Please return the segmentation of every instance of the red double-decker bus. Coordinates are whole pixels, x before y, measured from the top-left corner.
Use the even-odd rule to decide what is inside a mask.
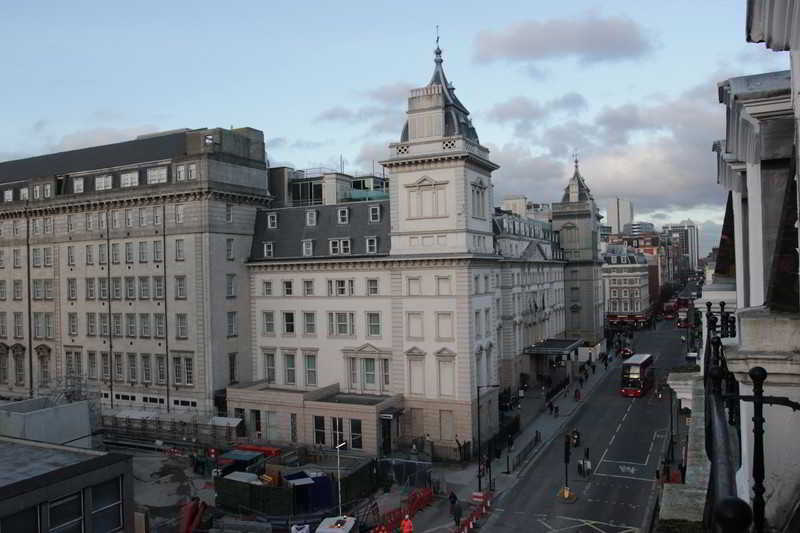
[[[654,380],[653,358],[651,354],[636,354],[622,363],[622,370],[620,392],[623,396],[630,397],[642,397],[653,386]]]

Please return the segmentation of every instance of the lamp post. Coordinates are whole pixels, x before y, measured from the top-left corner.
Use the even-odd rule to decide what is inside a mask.
[[[337,473],[338,495],[338,504],[339,516],[342,517],[341,489],[340,461],[340,449],[346,445],[346,441],[343,441],[336,446],[337,458]]]
[[[480,419],[481,415],[480,396],[480,392],[482,388],[499,388],[499,384],[493,384],[489,385],[476,385],[477,425],[478,451],[478,491],[482,492],[482,452],[481,429]],[[491,474],[490,472],[489,477],[490,491],[491,489]],[[491,468],[491,458],[489,458],[489,468]]]

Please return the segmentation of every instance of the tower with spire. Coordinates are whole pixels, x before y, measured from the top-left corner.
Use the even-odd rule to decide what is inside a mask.
[[[559,231],[561,244],[567,262],[565,280],[566,336],[583,339],[587,345],[594,347],[600,345],[594,352],[595,358],[599,350],[604,350],[604,308],[601,271],[602,262],[599,253],[599,235],[601,215],[589,188],[581,173],[577,154],[573,154],[574,168],[573,174],[564,190],[561,202],[552,204],[552,221],[554,230]]]
[[[390,158],[382,163],[390,173],[391,221],[391,255],[460,253],[489,255],[493,253],[492,226],[493,203],[491,173],[499,167],[489,160],[489,150],[481,145],[467,109],[455,94],[455,88],[444,73],[442,53],[437,43],[434,53],[434,70],[428,85],[410,90],[406,122],[401,133],[400,142],[390,144]]]

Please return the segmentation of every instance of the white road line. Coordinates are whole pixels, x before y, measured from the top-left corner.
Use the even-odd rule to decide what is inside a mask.
[[[606,477],[619,478],[633,480],[649,482],[653,482],[656,480],[649,478],[645,478],[629,476],[617,475],[608,474],[594,473],[595,476],[601,476]]]
[[[605,462],[610,463],[629,464],[634,465],[645,466],[647,465],[646,461],[645,463],[641,463],[630,461],[625,461],[609,460],[605,460]]]
[[[608,446],[610,447],[613,443],[615,439],[616,435],[616,432],[612,437],[610,441]],[[607,447],[606,452],[608,449]]]
[[[540,517],[538,520],[539,524],[540,523],[544,526],[550,531],[555,531],[555,529],[545,522]]]

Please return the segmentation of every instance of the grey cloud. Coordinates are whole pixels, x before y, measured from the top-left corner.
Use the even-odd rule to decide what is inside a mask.
[[[367,96],[386,105],[393,105],[402,103],[406,101],[409,95],[409,92],[413,87],[409,84],[401,82],[394,82],[396,83],[386,84],[365,92]]]
[[[632,104],[626,104],[621,106],[604,108],[595,119],[595,123],[601,130],[605,140],[609,145],[628,144],[629,134],[635,131],[643,130],[660,127],[659,125],[648,118],[639,106]]]
[[[276,137],[267,139],[266,144],[267,149],[274,149],[281,148],[286,146],[288,142],[286,137]]]
[[[316,141],[304,139],[298,139],[291,143],[291,148],[299,150],[308,150],[317,149],[327,144],[331,141]]]
[[[563,162],[548,156],[535,155],[527,144],[517,143],[508,143],[502,146],[489,145],[491,159],[501,166],[493,175],[495,203],[499,205],[504,197],[510,194],[525,194],[532,202],[550,202],[560,199],[560,191],[566,184],[565,172],[566,168]]]
[[[576,113],[588,109],[588,103],[584,96],[576,92],[570,92],[550,101],[549,105],[556,109],[572,112]]]
[[[48,125],[48,121],[44,119],[40,119],[35,121],[32,127],[33,133],[38,135],[42,134]]]
[[[615,16],[602,17],[594,14],[588,14],[581,17],[541,20],[530,20],[516,23],[498,30],[483,30],[476,36],[474,44],[474,59],[481,63],[489,63],[499,60],[519,61],[527,63],[567,57],[572,57],[585,64],[635,59],[642,57],[650,51],[653,46],[642,27],[630,18]]]
[[[500,123],[510,122],[514,124],[516,137],[527,137],[531,135],[536,126],[557,111],[572,113],[577,113],[589,106],[586,100],[580,93],[571,92],[548,101],[543,104],[524,96],[513,97],[506,101],[495,104],[486,114],[489,120]]]
[[[318,122],[329,121],[339,121],[350,122],[356,119],[356,114],[352,111],[341,106],[336,106],[325,110],[318,115],[314,120]]]
[[[375,172],[380,174],[383,168],[377,162],[388,158],[389,154],[388,144],[392,141],[388,140],[381,142],[372,142],[364,143],[360,148],[358,153],[355,158],[355,163],[362,172],[372,172],[374,167]]]

